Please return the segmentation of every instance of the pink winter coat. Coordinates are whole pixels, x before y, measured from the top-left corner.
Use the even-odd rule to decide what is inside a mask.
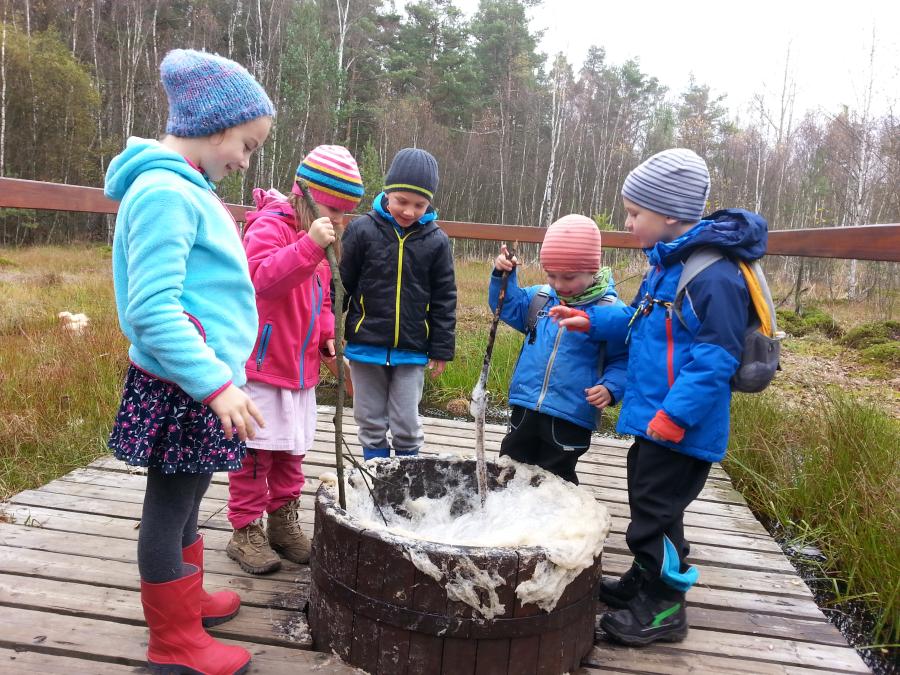
[[[246,373],[249,380],[254,380],[293,390],[315,387],[318,383],[321,358],[320,347],[324,349],[326,340],[334,338],[334,320],[330,293],[331,273],[323,250],[304,232],[295,230],[293,209],[284,196],[274,190],[267,192],[257,187],[252,193],[258,210],[248,213],[243,243],[248,259],[251,278],[255,289],[259,321],[259,330],[252,354],[246,365]]]

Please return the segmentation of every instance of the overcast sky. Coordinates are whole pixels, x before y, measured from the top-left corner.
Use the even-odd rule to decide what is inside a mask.
[[[561,50],[578,69],[591,45],[605,47],[608,61],[617,64],[636,57],[645,72],[656,77],[674,93],[684,90],[692,72],[698,82],[709,84],[715,92],[727,94],[726,102],[732,114],[746,116],[747,106],[757,92],[765,94],[773,108],[779,99],[789,50],[788,74],[796,86],[796,114],[808,109],[836,112],[842,104],[860,108],[869,79],[869,63],[874,31],[875,55],[874,113],[900,112],[900,3],[896,0],[855,0],[848,2],[797,0],[756,0],[752,2],[631,0],[545,0],[543,5],[530,11],[533,30],[545,30],[540,50],[552,55]],[[454,4],[469,16],[477,10],[478,0],[454,0]]]

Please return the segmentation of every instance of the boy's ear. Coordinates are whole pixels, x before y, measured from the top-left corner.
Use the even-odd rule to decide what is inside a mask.
[[[665,221],[667,226],[669,226],[678,225],[682,223],[682,221],[676,218],[670,217],[667,216]]]

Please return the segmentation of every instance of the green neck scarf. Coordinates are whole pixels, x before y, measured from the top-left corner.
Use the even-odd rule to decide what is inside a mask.
[[[571,297],[563,296],[558,296],[563,303],[570,306],[586,304],[594,301],[606,294],[612,282],[612,275],[610,267],[602,267],[594,276],[592,284],[579,294]]]

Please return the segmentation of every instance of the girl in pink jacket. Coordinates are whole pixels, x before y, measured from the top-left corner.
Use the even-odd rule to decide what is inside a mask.
[[[319,146],[306,156],[297,170],[297,180],[305,180],[323,218],[313,219],[295,182],[290,198],[273,190],[254,189],[255,211],[248,213],[243,242],[256,295],[260,326],[255,346],[246,367],[247,381],[245,389],[268,423],[248,445],[249,451],[239,470],[230,474],[228,517],[235,531],[225,551],[247,571],[258,575],[280,569],[282,556],[296,563],[309,562],[310,542],[298,523],[298,503],[304,481],[302,458],[313,442],[316,425],[316,389],[322,357],[334,359],[334,317],[331,306],[331,276],[324,249],[336,239],[335,228],[341,225],[345,213],[355,209],[364,192],[358,166],[348,150],[340,146]],[[267,527],[263,528],[262,515],[268,512]]]

